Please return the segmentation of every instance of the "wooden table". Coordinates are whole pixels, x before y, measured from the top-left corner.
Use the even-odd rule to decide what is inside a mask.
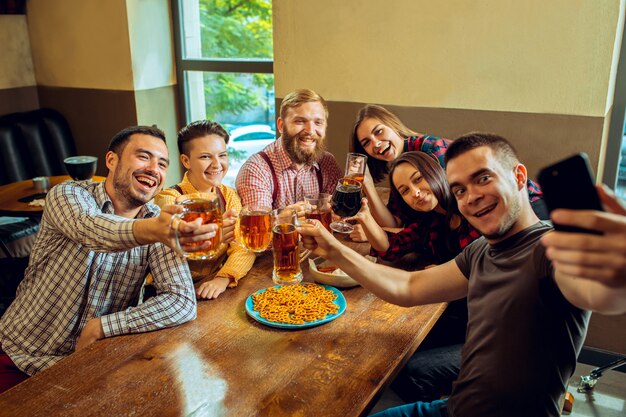
[[[216,300],[198,302],[198,319],[177,327],[148,333],[122,336],[99,341],[0,395],[0,416],[191,416],[310,416],[339,417],[367,415],[379,395],[422,341],[445,308],[445,303],[408,308],[388,304],[361,287],[341,290],[347,301],[347,312],[333,321],[317,327],[298,330],[283,330],[267,327],[249,318],[244,309],[245,299],[254,292],[271,285],[271,254],[263,253],[257,260],[253,269],[235,289],[229,289]],[[345,242],[364,253],[368,245]],[[309,279],[308,262],[303,262],[305,280]]]
[[[41,217],[44,207],[31,205],[28,203],[18,201],[21,199],[38,193],[34,188],[32,180],[25,180],[0,186],[0,215],[13,216]],[[71,179],[72,178],[64,174],[63,176],[52,176],[48,177],[50,181],[50,188],[60,183]],[[94,176],[93,180],[99,182],[103,181],[106,177]]]

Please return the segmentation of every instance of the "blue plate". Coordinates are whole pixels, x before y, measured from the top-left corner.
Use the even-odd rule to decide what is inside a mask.
[[[317,320],[310,322],[306,322],[302,324],[290,324],[272,321],[270,321],[264,318],[260,317],[259,313],[253,309],[252,295],[263,293],[267,289],[262,289],[247,297],[245,304],[246,313],[252,318],[262,324],[272,327],[284,329],[299,329],[317,326],[332,321],[344,313],[346,308],[346,300],[342,293],[336,288],[326,285],[321,285],[327,290],[329,290],[336,294],[337,298],[332,302],[340,307],[337,313],[327,316],[323,319]],[[276,286],[273,288],[277,288],[280,286]]]

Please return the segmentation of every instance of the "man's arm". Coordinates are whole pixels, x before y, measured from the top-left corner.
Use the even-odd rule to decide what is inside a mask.
[[[103,213],[93,196],[89,191],[72,183],[58,185],[53,188],[46,199],[46,207],[44,211],[45,220],[65,236],[93,251],[106,252],[121,251],[148,243],[161,242],[174,248],[173,233],[170,226],[172,215],[183,210],[178,206],[167,206],[158,217],[146,219],[127,219],[113,214]],[[209,239],[215,235],[216,226],[212,224],[202,225],[200,219],[195,222],[188,223],[181,221],[178,228],[182,235],[181,244]]]
[[[421,271],[410,272],[364,261],[362,256],[339,242],[317,221],[312,221],[298,228],[303,237],[303,247],[311,250],[317,255],[327,259],[361,284],[379,297],[391,303],[403,306],[412,306],[459,299],[467,296],[468,282],[454,260],[448,262],[442,265]]]
[[[130,307],[125,310],[105,315],[100,317],[101,323],[105,337],[156,330],[181,324],[194,319],[196,315],[196,297],[192,279],[186,260],[175,255],[172,250],[158,242],[150,247],[147,261],[153,277],[153,282],[156,289],[156,295],[136,307]]]
[[[151,218],[133,220],[133,225],[132,230],[138,245],[142,245],[160,242],[176,250],[175,238],[172,223],[172,219],[173,215],[182,211],[184,207],[176,205],[169,205],[162,207],[159,216]],[[202,219],[198,218],[192,222],[186,222],[181,220],[177,225],[179,233],[181,246],[184,248],[186,243],[205,241],[215,236],[218,226],[212,223],[206,224],[202,224]]]
[[[552,214],[552,220],[556,223],[581,227],[601,231],[604,235],[596,235],[580,233],[552,232],[542,238],[542,242],[547,248],[546,254],[553,263],[556,282],[564,296],[573,304],[581,308],[605,314],[621,314],[626,312],[626,210],[615,196],[603,188],[598,186],[598,194],[608,212],[565,210],[555,210]]]

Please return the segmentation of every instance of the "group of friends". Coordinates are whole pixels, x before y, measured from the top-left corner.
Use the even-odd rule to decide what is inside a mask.
[[[298,226],[304,247],[329,260],[383,300],[404,306],[451,301],[428,345],[418,350],[393,384],[408,404],[381,412],[379,416],[560,416],[560,401],[582,345],[591,311],[612,314],[626,313],[626,209],[607,188],[597,187],[605,212],[556,210],[551,215],[554,222],[591,228],[603,234],[553,232],[539,186],[531,181],[513,146],[506,139],[491,133],[470,133],[453,140],[420,134],[406,127],[398,117],[380,105],[366,105],[358,114],[351,134],[354,151],[368,155],[361,210],[352,220],[358,224],[350,239],[370,242],[373,254],[391,264],[405,257],[417,257],[418,270],[362,262],[363,257],[345,246],[315,220]],[[229,134],[220,124],[206,120],[190,123],[177,134],[178,148],[185,173],[181,183],[163,188],[170,161],[164,133],[155,127],[137,126],[122,130],[112,138],[105,159],[108,172],[104,182],[68,181],[53,188],[48,194],[37,239],[15,299],[0,320],[0,393],[104,337],[151,331],[180,324],[196,318],[196,299],[215,299],[242,279],[254,265],[255,254],[239,245],[234,238],[236,219],[243,206],[293,207],[303,216],[305,194],[332,193],[343,174],[334,156],[326,151],[327,103],[312,90],[296,90],[283,99],[276,125],[280,136],[262,151],[249,157],[238,172],[236,190],[221,183],[229,167],[227,149]],[[176,254],[172,225],[176,225],[182,246],[214,237],[217,225],[171,220],[183,208],[175,204],[183,196],[217,192],[224,205],[221,252],[211,261],[188,261]],[[391,188],[389,202],[385,205],[374,185],[388,175]],[[148,273],[156,295],[139,302]]]

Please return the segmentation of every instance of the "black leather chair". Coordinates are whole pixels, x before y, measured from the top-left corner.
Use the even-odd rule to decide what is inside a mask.
[[[9,114],[0,117],[0,168],[0,185],[29,179],[38,176],[65,175],[66,171],[63,162],[66,157],[76,155],[76,147],[68,123],[60,113],[51,109],[39,109],[33,111]]]
[[[66,171],[63,162],[66,157],[76,155],[75,143],[68,124],[64,117],[55,110],[45,108],[32,111],[8,114],[0,117],[0,185],[26,180],[39,176],[65,175]],[[28,262],[30,251],[39,227],[39,218],[9,218],[0,222],[0,268],[3,272],[0,282],[0,316],[15,296],[15,290],[21,279]]]

